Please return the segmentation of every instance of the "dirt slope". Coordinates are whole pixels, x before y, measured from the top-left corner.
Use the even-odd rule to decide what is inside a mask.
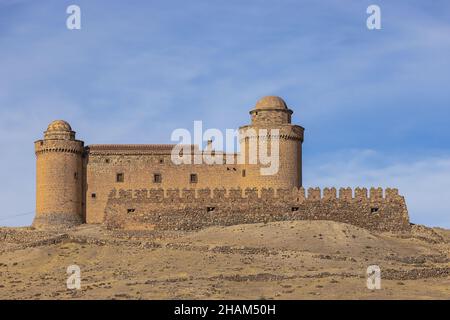
[[[83,226],[75,229],[56,232],[45,232],[26,229],[0,228],[0,299],[10,299],[222,299],[401,299],[450,299],[450,231],[414,226],[412,232],[397,234],[378,234],[346,224],[327,221],[293,221],[208,228],[197,232],[112,232],[97,226]],[[381,267],[382,287],[379,291],[366,288],[366,270],[369,265],[377,265]],[[69,290],[66,286],[66,268],[74,263],[81,268],[81,290]]]

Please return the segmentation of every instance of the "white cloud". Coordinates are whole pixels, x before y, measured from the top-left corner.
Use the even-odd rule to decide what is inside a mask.
[[[346,150],[320,159],[308,160],[304,169],[305,187],[316,186],[325,187],[329,186],[342,187],[348,186],[353,187],[395,187],[399,189],[400,193],[405,196],[411,222],[433,226],[450,227],[450,156],[432,156],[416,160],[405,158],[396,160],[388,159],[387,163],[381,166],[375,164],[383,162],[382,158],[389,156],[370,150]]]

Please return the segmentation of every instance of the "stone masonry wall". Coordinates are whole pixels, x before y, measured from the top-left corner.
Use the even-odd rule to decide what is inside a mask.
[[[147,151],[152,153],[131,154],[127,153],[119,154],[105,154],[90,152],[86,166],[87,186],[86,191],[87,223],[103,223],[105,210],[108,200],[108,195],[113,188],[122,189],[160,188],[166,189],[171,188],[204,188],[209,187],[214,188],[223,187],[230,188],[239,186],[242,175],[242,166],[237,164],[225,165],[176,165],[171,162],[170,149],[157,153],[151,150]],[[116,176],[119,172],[123,174],[123,182],[116,182]],[[197,182],[190,183],[190,174],[197,174]],[[158,183],[154,182],[154,174],[160,174],[162,180]]]
[[[65,225],[69,226],[81,224],[83,220],[82,188],[83,182],[82,153],[84,149],[83,142],[75,140],[40,140],[35,142],[36,162],[36,214],[33,223],[35,227],[58,225]]]
[[[369,195],[366,188],[356,188],[354,194],[351,188],[341,188],[338,196],[335,188],[325,188],[322,193],[319,188],[309,188],[306,197],[304,188],[290,190],[282,189],[236,189],[178,189],[166,190],[162,189],[122,190],[113,189],[110,193],[105,211],[105,223],[110,228],[128,229],[139,228],[150,228],[168,230],[193,230],[215,225],[230,225],[248,223],[268,222],[290,220],[331,220],[351,224],[371,230],[382,231],[391,231],[408,230],[410,227],[408,214],[404,198],[398,194],[398,189],[386,189],[384,193],[381,188],[371,188]]]

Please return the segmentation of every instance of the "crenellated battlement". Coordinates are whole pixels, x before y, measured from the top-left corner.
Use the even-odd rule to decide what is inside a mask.
[[[46,153],[70,153],[82,155],[84,151],[84,147],[83,142],[76,140],[58,140],[39,140],[35,142],[35,153],[37,156]]]
[[[301,188],[286,189],[260,188],[262,189],[250,188],[218,188],[212,189],[208,188],[198,189],[142,189],[134,190],[112,189],[109,195],[109,199],[122,200],[144,200],[156,202],[175,201],[187,202],[192,201],[240,201],[244,200],[271,201],[279,200],[288,201],[292,201],[300,203],[304,201],[327,201],[331,200],[352,201],[366,201],[370,202],[385,201],[395,201],[403,199],[396,188],[389,188],[384,189],[373,187],[369,189],[356,187],[353,191],[350,187],[337,189],[334,187],[321,189],[317,187],[305,190],[302,186]]]
[[[282,189],[264,188],[258,189],[254,188],[176,189],[144,189],[132,190],[114,189],[110,192],[105,213],[107,225],[112,228],[126,228],[130,226],[142,226],[149,225],[153,228],[162,229],[196,229],[214,225],[229,225],[243,223],[251,223],[290,220],[333,220],[352,224],[372,230],[383,231],[406,230],[410,227],[406,205],[403,197],[399,195],[398,190],[391,188],[384,189],[380,188],[342,188],[338,190],[334,187],[321,189],[317,188],[305,188]]]

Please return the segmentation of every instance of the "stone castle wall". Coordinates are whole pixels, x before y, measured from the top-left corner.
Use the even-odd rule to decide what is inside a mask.
[[[246,166],[246,173],[247,179],[243,179],[239,185],[241,188],[287,188],[298,187],[302,186],[302,173],[301,164],[303,133],[303,128],[290,124],[286,125],[261,127],[252,125],[240,127],[240,150],[245,150],[243,154],[246,164],[252,163],[249,157],[250,151],[250,147],[253,143],[258,157],[260,153],[260,141],[263,139],[267,149],[263,153],[272,154],[271,146],[273,140],[277,140],[279,148],[278,167],[276,174],[268,175],[262,175],[260,170],[262,166],[266,168],[270,165]],[[269,130],[274,129],[278,130],[278,136],[272,132],[266,136],[260,136],[259,129]],[[254,132],[258,132],[255,136]]]
[[[35,143],[36,163],[36,214],[33,225],[37,227],[51,225],[77,225],[83,222],[83,181],[82,154],[84,151],[83,142],[74,140],[60,140],[53,139],[49,140],[40,140]]]
[[[167,190],[161,189],[119,190],[113,189],[109,195],[105,211],[105,223],[110,228],[129,229],[140,228],[170,230],[190,230],[217,225],[229,225],[247,223],[270,222],[288,220],[331,220],[351,224],[371,230],[382,231],[391,231],[408,230],[410,226],[407,210],[404,198],[398,194],[398,189],[386,189],[384,194],[382,188],[372,188],[369,195],[366,188],[356,188],[355,193],[349,188],[341,188],[338,196],[335,188],[325,188],[322,193],[319,188],[309,188],[306,197],[304,188],[290,190],[286,189],[213,189],[173,189]]]
[[[105,210],[110,192],[113,188],[120,189],[140,189],[151,188],[160,189],[222,188],[238,188],[242,180],[250,179],[250,177],[242,177],[242,166],[237,164],[209,165],[202,164],[176,165],[172,162],[170,153],[173,147],[172,145],[157,145],[123,146],[114,147],[106,145],[107,146],[90,146],[86,167],[87,185],[86,196],[87,212],[86,223],[103,223]],[[119,172],[123,174],[123,182],[116,182],[116,176]],[[190,174],[197,174],[197,182],[190,182]],[[161,182],[154,182],[154,174],[160,174]]]

